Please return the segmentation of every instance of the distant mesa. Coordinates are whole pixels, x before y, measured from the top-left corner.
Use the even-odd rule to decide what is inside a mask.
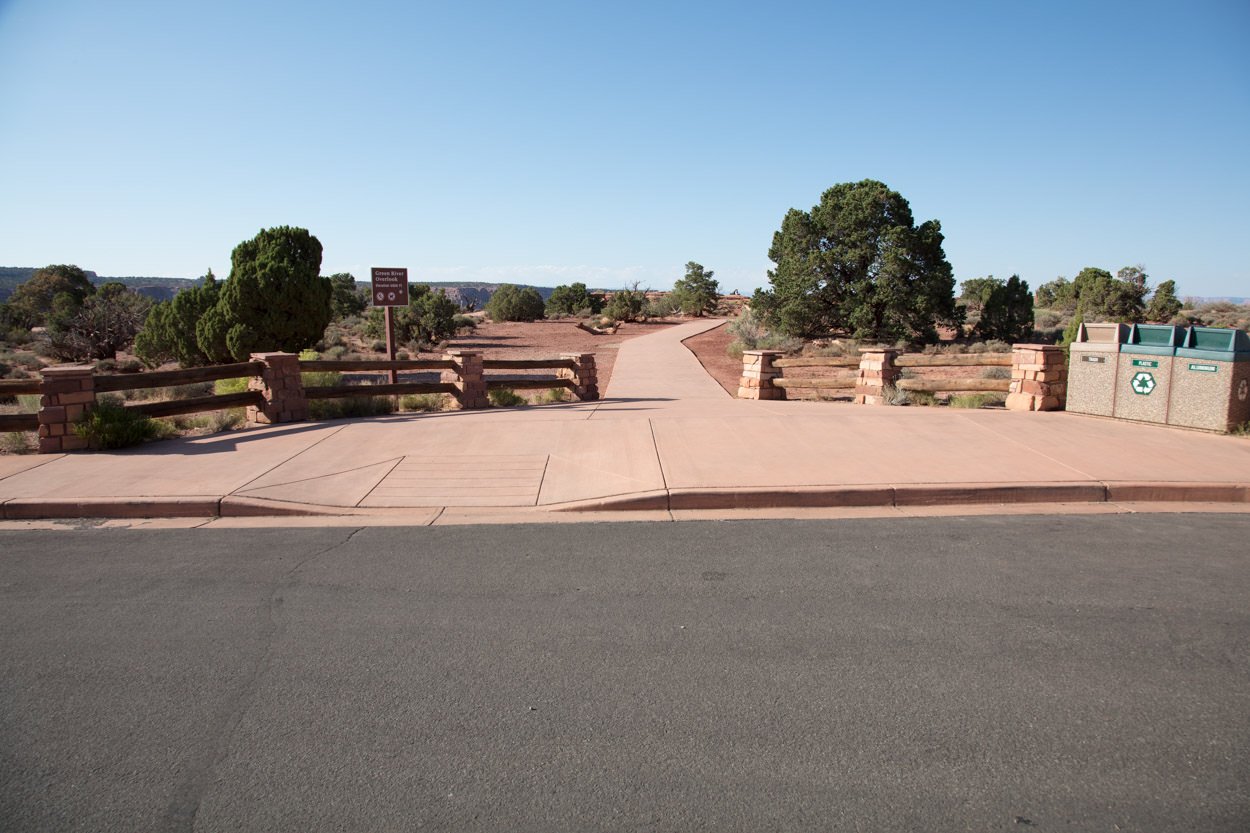
[[[89,280],[96,285],[112,282],[119,282],[146,296],[158,301],[170,300],[181,291],[196,286],[200,281],[191,279],[162,277],[145,277],[129,276],[123,277],[101,276],[91,270],[83,270]],[[0,267],[0,302],[6,300],[18,286],[31,278],[39,267]]]

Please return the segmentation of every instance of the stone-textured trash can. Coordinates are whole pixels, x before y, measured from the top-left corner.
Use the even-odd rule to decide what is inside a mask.
[[[1116,323],[1091,323],[1081,325],[1076,340],[1070,346],[1066,410],[1070,412],[1111,417],[1113,413],[1116,394],[1120,347],[1127,339],[1130,329],[1128,325]]]
[[[1183,343],[1185,329],[1167,325],[1134,324],[1126,341],[1120,348],[1113,417],[1152,423],[1166,424],[1175,352]]]
[[[1250,421],[1250,336],[1242,330],[1215,328],[1192,327],[1187,331],[1184,346],[1177,349],[1169,399],[1168,424],[1224,432]]]

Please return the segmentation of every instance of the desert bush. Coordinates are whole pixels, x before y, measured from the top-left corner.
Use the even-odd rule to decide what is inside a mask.
[[[471,331],[477,328],[477,319],[470,316],[459,314],[453,317],[453,324],[456,331],[467,330]]]
[[[907,405],[910,400],[910,395],[908,391],[902,390],[892,385],[885,385],[882,390],[882,399],[885,404],[891,406],[900,406]]]
[[[509,389],[491,389],[488,393],[488,397],[490,402],[493,407],[513,407],[527,404],[526,400],[515,392]]]
[[[100,398],[87,417],[73,426],[75,433],[97,449],[117,449],[130,447],[163,435],[162,427],[154,420],[126,408],[113,397]]]
[[[542,392],[539,401],[554,404],[568,401],[570,392],[565,388],[551,388]]]
[[[996,366],[985,368],[982,372],[981,377],[987,379],[1011,379],[1011,369],[1007,367]]]
[[[406,361],[410,359],[410,353],[406,350],[402,350],[396,352],[396,359],[400,361]]]
[[[234,408],[196,414],[174,416],[169,420],[175,429],[183,431],[206,429],[212,433],[216,433],[234,428],[243,423],[245,419],[245,410],[241,408]]]
[[[992,405],[1001,405],[1005,400],[1004,395],[999,393],[973,393],[971,394],[956,394],[951,396],[947,404],[954,408],[976,409]]]
[[[370,349],[374,352],[386,352],[386,341],[378,339],[371,342]]]
[[[917,391],[908,392],[908,401],[910,405],[927,407],[932,406],[936,406],[938,402],[936,395],[930,392]]]
[[[213,392],[217,395],[225,395],[245,392],[248,388],[248,378],[244,377],[218,380],[213,383]]]
[[[6,432],[0,434],[0,453],[9,454],[26,454],[35,452],[38,446],[37,435],[33,432]]]
[[[38,394],[23,394],[16,397],[17,402],[22,413],[37,413],[41,405],[41,396]]]
[[[431,412],[444,411],[447,407],[447,394],[409,394],[400,398],[400,409],[406,411]]]
[[[352,418],[390,414],[395,411],[395,404],[392,397],[384,396],[363,396],[358,396],[329,399],[317,399],[309,400],[310,418],[318,419]]]
[[[800,338],[786,336],[769,331],[763,324],[761,320],[749,307],[737,320],[728,325],[728,332],[735,337],[727,349],[730,356],[741,359],[743,351],[764,349],[771,350],[780,350],[787,353],[796,353],[803,349],[803,342]]]

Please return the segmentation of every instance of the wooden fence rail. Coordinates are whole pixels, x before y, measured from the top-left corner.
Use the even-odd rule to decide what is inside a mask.
[[[91,366],[61,366],[45,368],[40,379],[0,381],[0,396],[40,395],[39,413],[0,415],[0,432],[38,431],[41,454],[85,448],[85,440],[77,435],[73,427],[93,410],[98,394],[139,389],[167,387],[241,378],[248,378],[248,391],[161,401],[122,403],[127,410],[156,418],[244,407],[249,421],[266,423],[300,421],[308,418],[308,400],[419,394],[444,394],[453,398],[458,408],[488,408],[487,391],[506,388],[524,390],[568,388],[581,400],[598,400],[597,373],[593,354],[570,354],[555,358],[484,360],[477,351],[453,350],[440,359],[392,361],[349,360],[303,361],[291,353],[256,353],[251,361],[225,365],[130,374],[98,375]],[[439,371],[442,378],[436,382],[396,382],[385,384],[304,385],[303,373]],[[557,371],[557,375],[485,376],[484,370]]]
[[[856,404],[887,404],[893,400],[890,390],[932,393],[1008,393],[1007,404],[1012,409],[1047,410],[1061,407],[1066,389],[1066,366],[1060,349],[1050,345],[1015,345],[1010,353],[951,354],[902,354],[891,348],[862,349],[860,357],[783,357],[779,351],[745,351],[743,358],[743,369],[738,396],[747,399],[786,399],[789,393],[819,396],[824,393],[853,391]],[[1010,368],[1009,378],[993,378],[994,374],[948,378],[903,378],[903,371],[914,368],[980,368],[987,371],[998,368]],[[854,370],[841,375],[785,375],[787,370],[827,371]]]

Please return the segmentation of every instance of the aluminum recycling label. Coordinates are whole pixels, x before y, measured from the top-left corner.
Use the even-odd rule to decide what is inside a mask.
[[[1146,396],[1150,395],[1156,388],[1157,384],[1152,374],[1148,372],[1143,371],[1135,374],[1130,383],[1135,394]]]
[[[1218,372],[1218,366],[1210,364],[1188,363],[1188,369],[1191,371],[1214,373]]]

